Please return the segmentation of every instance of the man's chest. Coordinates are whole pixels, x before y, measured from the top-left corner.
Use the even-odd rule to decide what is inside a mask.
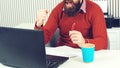
[[[76,23],[74,27],[74,31],[75,30],[82,32],[86,32],[91,28],[91,24],[90,23],[84,14],[80,14],[74,17],[68,17],[64,15],[62,17],[59,23],[60,30],[64,33],[67,33],[71,30],[73,23]]]

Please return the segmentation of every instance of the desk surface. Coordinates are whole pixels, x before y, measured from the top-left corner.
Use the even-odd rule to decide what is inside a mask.
[[[78,68],[90,68],[88,67],[93,68],[117,68],[115,67],[120,68],[120,50],[105,50],[95,51],[95,55],[94,62],[90,63],[85,63],[82,61],[82,57],[81,50],[79,49],[75,49],[70,47],[62,46],[64,47],[51,48],[47,47],[49,48],[46,48],[47,52],[47,54],[51,54],[65,56],[69,57],[71,58],[59,67],[60,68],[75,68],[73,67]]]
[[[57,68],[75,68],[73,67],[78,68],[90,68],[88,67],[93,68],[120,68],[120,50],[105,50],[95,51],[95,55],[94,62],[89,63],[85,63],[82,61],[82,57],[81,50],[79,49],[75,49],[70,47],[64,46],[60,47],[46,47],[46,53],[48,54],[62,56],[70,57],[69,60],[68,60],[59,67]],[[0,68],[11,68],[6,66],[5,66],[1,64],[0,63]]]

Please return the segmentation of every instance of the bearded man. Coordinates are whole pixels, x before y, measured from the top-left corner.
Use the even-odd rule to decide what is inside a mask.
[[[45,25],[42,25],[46,22],[44,22],[46,16],[48,12],[47,10],[42,10],[37,13],[37,16],[35,25],[34,29],[37,30],[41,30],[41,28],[44,32],[44,39],[45,43],[48,43],[51,39],[54,34],[54,32],[57,30],[55,29],[59,29],[60,32],[59,33],[60,37],[59,38],[56,46],[68,46],[76,48],[78,48],[83,45],[81,44],[90,43],[95,44],[95,50],[107,49],[108,41],[107,33],[106,29],[106,25],[103,12],[102,11],[100,7],[96,4],[88,0],[64,0],[61,2],[53,9]]]

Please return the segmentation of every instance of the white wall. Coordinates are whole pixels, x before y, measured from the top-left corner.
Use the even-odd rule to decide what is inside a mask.
[[[49,10],[50,13],[51,8],[52,10],[54,6],[62,0],[0,0],[0,26],[14,26],[20,23],[34,23],[35,21],[36,14],[37,10],[41,9],[45,9],[45,8]]]
[[[63,0],[0,0],[0,26],[14,26],[20,23],[34,23],[35,21],[36,13],[38,9],[45,9],[45,8],[49,10],[49,13],[53,8],[53,7],[61,1]],[[113,15],[115,18],[120,18],[120,0],[108,0],[108,7],[109,5],[108,9],[109,7],[108,11],[109,15]],[[114,8],[114,9],[112,8],[115,7],[115,4],[113,7],[114,2],[116,3],[116,9]],[[102,0],[92,0],[95,1],[104,1]]]

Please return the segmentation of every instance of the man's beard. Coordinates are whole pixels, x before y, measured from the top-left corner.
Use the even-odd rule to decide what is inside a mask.
[[[75,3],[71,0],[71,1],[73,4],[72,8],[67,8],[65,1],[64,4],[64,13],[68,15],[69,16],[75,16],[79,10],[81,6],[80,2],[76,3]]]

